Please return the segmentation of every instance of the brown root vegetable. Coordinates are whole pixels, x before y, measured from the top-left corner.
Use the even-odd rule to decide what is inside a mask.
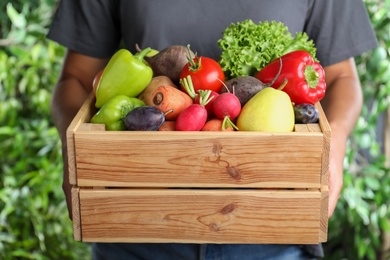
[[[145,104],[152,104],[153,102],[153,96],[156,89],[161,86],[171,86],[175,87],[179,89],[172,81],[169,77],[165,76],[157,76],[152,78],[152,79],[148,85],[138,96],[138,98],[142,100]]]
[[[282,65],[280,58],[280,67],[278,72],[272,82],[266,83],[261,82],[260,80],[253,76],[240,76],[229,80],[225,83],[226,87],[222,87],[220,91],[220,95],[221,94],[228,91],[236,95],[240,101],[242,108],[246,102],[261,90],[266,87],[269,87],[274,84],[274,83],[279,76],[281,71]]]
[[[146,57],[144,58],[150,65],[154,73],[154,76],[158,76],[163,75],[168,77],[176,84],[178,84],[180,78],[180,74],[184,66],[188,63],[188,58],[190,54],[192,59],[194,57],[194,53],[185,46],[179,45],[172,45],[160,51],[155,55],[151,57]],[[137,52],[141,51],[140,47],[136,45]]]
[[[226,82],[225,83],[226,87],[228,88],[230,93],[234,93],[237,97],[241,103],[241,107],[243,107],[246,102],[258,92],[267,86],[258,79],[252,76],[240,76],[235,78],[231,79]],[[228,92],[226,88],[222,87],[220,93]]]

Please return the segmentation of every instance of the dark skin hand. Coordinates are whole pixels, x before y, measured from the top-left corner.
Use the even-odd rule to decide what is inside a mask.
[[[51,104],[51,112],[53,120],[59,132],[62,144],[62,149],[64,165],[63,180],[63,185],[62,185],[66,198],[68,208],[69,216],[72,220],[71,187],[69,180],[68,163],[66,141],[66,132],[67,128],[89,94],[92,90],[92,83],[95,76],[107,63],[109,59],[99,59],[86,56],[72,51],[68,51],[65,57],[63,68],[53,94]]]
[[[343,162],[345,154],[346,144],[347,139],[353,128],[360,114],[362,106],[362,93],[360,83],[353,58],[325,67],[327,87],[326,95],[321,102],[332,130],[329,164],[329,206],[328,215],[331,217],[336,206],[343,183]],[[60,134],[63,148],[64,171],[63,186],[68,206],[69,216],[72,220],[71,187],[69,180],[68,163],[66,141],[66,130],[72,120],[92,90],[92,83],[95,76],[107,63],[109,59],[101,59],[89,57],[69,50],[66,55],[62,71],[60,77],[53,94],[51,108],[53,120]]]

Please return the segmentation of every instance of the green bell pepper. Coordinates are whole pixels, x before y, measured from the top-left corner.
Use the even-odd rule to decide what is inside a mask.
[[[91,119],[90,123],[105,124],[106,130],[113,131],[118,131],[127,130],[125,125],[124,120],[126,116],[129,112],[137,107],[144,106],[144,102],[139,99],[134,97],[130,97],[123,95],[117,95],[106,102]]]
[[[151,52],[152,48],[147,48],[134,55],[129,51],[125,49],[120,49],[113,55],[104,69],[96,91],[96,101],[95,106],[98,108],[102,107],[105,103],[113,97],[121,94],[131,97],[137,97],[147,86],[153,77],[153,73],[152,69],[144,59],[145,55]]]

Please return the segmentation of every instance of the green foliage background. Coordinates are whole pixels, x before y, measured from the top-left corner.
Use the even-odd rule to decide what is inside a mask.
[[[389,245],[387,240],[387,249],[382,247],[385,235],[390,231],[390,159],[385,157],[383,143],[384,131],[383,124],[386,114],[390,112],[390,0],[364,0],[379,42],[379,47],[356,58],[358,70],[364,93],[364,107],[360,118],[349,141],[344,167],[344,187],[334,215],[330,220],[329,227],[329,237],[326,246],[327,259],[386,259],[390,259]],[[390,136],[390,129],[385,130]]]
[[[30,1],[14,0],[8,4],[1,6],[0,13],[0,67],[0,249],[0,259],[87,259],[90,254],[88,246],[73,240],[72,224],[66,213],[65,198],[62,191],[62,169],[61,148],[58,134],[51,121],[49,107],[52,89],[56,82],[61,66],[64,49],[56,44],[45,39],[53,10],[56,0],[40,0]]]
[[[50,118],[49,105],[52,91],[60,71],[64,48],[50,41],[45,38],[57,0],[13,0],[0,3],[0,259],[90,259],[89,245],[74,241],[71,223],[67,215],[65,201],[61,186],[62,180],[62,164],[59,137]],[[390,173],[384,157],[381,137],[383,133],[378,126],[390,104],[390,8],[390,0],[365,0],[374,27],[380,42],[380,47],[357,58],[357,64],[365,95],[365,104],[363,112],[349,142],[345,165],[344,188],[336,212],[329,224],[329,241],[325,245],[327,259],[390,259],[382,252],[383,234],[389,231],[390,207]]]

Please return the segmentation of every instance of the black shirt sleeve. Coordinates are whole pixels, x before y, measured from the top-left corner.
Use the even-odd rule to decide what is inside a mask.
[[[47,36],[50,39],[54,40],[72,50],[77,51],[90,56],[100,58],[106,58],[111,56],[118,47],[121,38],[120,31],[120,26],[116,1],[114,0],[83,0],[77,1],[61,0],[53,18],[52,25]]]
[[[377,46],[377,40],[369,19],[367,11],[362,0],[312,0],[312,8],[308,13],[305,30],[310,37],[314,40],[317,48],[317,58],[324,67],[361,54]]]

